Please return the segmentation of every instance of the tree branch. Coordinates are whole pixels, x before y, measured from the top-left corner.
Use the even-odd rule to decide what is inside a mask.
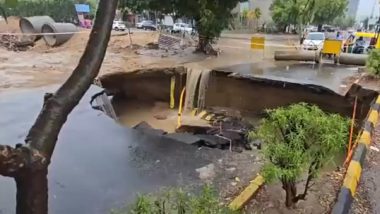
[[[49,161],[53,152],[59,132],[66,121],[68,115],[79,102],[91,85],[94,79],[98,74],[105,55],[111,32],[112,24],[114,18],[118,0],[100,0],[96,17],[95,23],[85,50],[83,55],[80,60],[78,65],[71,75],[61,87],[54,94],[45,97],[43,107],[33,126],[30,129],[25,141],[30,147],[39,150]]]
[[[42,169],[47,167],[48,162],[45,157],[40,154],[39,151],[30,148],[26,146],[17,145],[15,149],[9,146],[0,145],[0,175],[11,177],[16,177],[21,172],[25,169],[29,169],[32,171]]]
[[[319,160],[317,159],[315,159],[310,165],[309,167],[307,180],[306,181],[305,188],[303,193],[296,196],[294,200],[296,200],[293,202],[296,202],[300,200],[305,200],[307,195],[308,191],[312,185],[310,185],[311,180],[314,179],[315,175],[315,172],[319,165]]]

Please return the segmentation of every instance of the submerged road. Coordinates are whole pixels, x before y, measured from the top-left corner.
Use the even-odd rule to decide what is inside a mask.
[[[172,141],[162,138],[144,135],[136,131],[119,126],[112,120],[103,115],[103,113],[92,110],[88,103],[91,95],[101,90],[93,86],[70,116],[60,135],[49,170],[49,213],[60,214],[74,213],[89,214],[107,213],[112,208],[119,207],[133,200],[137,193],[155,191],[164,186],[188,185],[201,183],[195,170],[219,159],[224,155],[225,151],[204,148],[200,149],[196,147]],[[25,136],[41,107],[43,94],[48,91],[53,91],[54,87],[40,89],[34,89],[16,92],[0,93],[0,143],[14,145],[22,142]],[[11,178],[0,177],[0,214],[14,213],[15,207],[15,184]]]

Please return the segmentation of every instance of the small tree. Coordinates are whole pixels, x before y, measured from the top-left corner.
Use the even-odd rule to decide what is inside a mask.
[[[318,25],[318,31],[321,31],[322,29],[323,24],[329,24],[333,22],[335,18],[344,15],[345,12],[348,4],[348,0],[333,0],[335,1],[327,0],[317,0],[315,8],[316,8],[315,15],[313,22]]]
[[[120,0],[119,7],[127,7],[134,11],[151,10],[168,14],[172,13],[179,17],[185,17],[195,21],[196,28],[198,32],[199,38],[198,44],[196,50],[206,53],[212,53],[216,54],[216,50],[210,51],[210,45],[221,33],[230,23],[233,17],[231,12],[240,0],[203,0],[199,1],[177,0]]]
[[[324,164],[343,148],[345,144],[348,140],[349,120],[336,114],[329,114],[325,113],[317,107],[302,103],[267,111],[269,116],[263,120],[261,126],[256,133],[251,132],[250,137],[262,139],[264,146],[264,154],[268,162],[263,169],[263,175],[268,182],[276,180],[280,180],[286,193],[286,207],[292,207],[300,200],[305,200],[310,184]],[[303,193],[297,195],[296,183],[303,175],[307,171],[307,179]]]
[[[274,0],[270,7],[271,12],[273,21],[280,27],[286,30],[287,26],[292,25],[296,26],[301,37],[305,23],[306,24],[312,22],[314,18],[316,9],[316,0]]]
[[[380,49],[373,49],[370,53],[368,58],[367,61],[366,65],[370,74],[375,76],[380,77]]]

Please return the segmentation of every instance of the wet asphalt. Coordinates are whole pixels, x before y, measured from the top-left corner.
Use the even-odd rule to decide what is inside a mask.
[[[217,160],[224,155],[222,151],[205,148],[199,149],[194,146],[188,145],[161,137],[146,135],[134,130],[122,127],[102,113],[92,110],[89,104],[90,96],[101,89],[92,87],[69,117],[61,132],[49,169],[49,213],[59,214],[74,213],[89,214],[108,213],[110,209],[120,207],[134,200],[138,193],[153,192],[165,186],[199,185],[200,181],[195,170]],[[43,94],[48,91],[53,91],[55,87],[39,89],[34,89],[0,94],[0,126],[2,130],[0,134],[0,143],[14,145],[22,142],[29,128],[32,124],[41,107]],[[15,185],[12,179],[0,176],[0,214],[14,213],[15,207]]]
[[[338,93],[342,91],[346,91],[348,86],[343,83],[348,78],[358,74],[358,67],[350,66],[338,65],[327,63],[322,65],[313,63],[302,63],[276,62],[269,66],[263,66],[262,63],[255,63],[241,64],[230,66],[217,68],[217,70],[236,73],[255,77],[295,83],[317,85],[325,87]]]

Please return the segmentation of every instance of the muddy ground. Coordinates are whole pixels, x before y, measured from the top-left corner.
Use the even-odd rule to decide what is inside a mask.
[[[216,58],[193,53],[194,47],[185,48],[184,50],[178,50],[174,53],[157,50],[144,50],[142,47],[149,43],[157,42],[158,38],[158,33],[149,31],[135,31],[132,35],[132,39],[134,46],[130,49],[130,41],[128,36],[124,33],[113,32],[106,56],[99,75],[121,71],[126,72],[142,68],[159,67],[167,67],[184,64],[191,66],[198,66],[217,67],[251,62],[250,63],[261,61],[265,58],[271,63],[273,51],[280,47],[267,48],[264,55],[262,51],[250,51],[250,46],[249,35],[240,35],[240,39],[231,39],[227,34],[226,38],[221,38],[216,46],[222,50],[221,57]],[[32,48],[24,52],[12,52],[0,47],[0,91],[8,91],[11,89],[30,87],[39,87],[51,84],[62,83],[68,76],[75,67],[86,45],[89,35],[90,30],[80,30],[72,39],[62,46],[54,48],[47,47],[43,40],[39,40]],[[3,22],[0,23],[0,32],[5,33],[19,33],[18,18],[10,17],[8,26]],[[285,40],[279,40],[282,36],[272,36],[273,44],[289,44],[295,37],[290,37]],[[192,41],[187,41],[189,45],[194,44]]]

